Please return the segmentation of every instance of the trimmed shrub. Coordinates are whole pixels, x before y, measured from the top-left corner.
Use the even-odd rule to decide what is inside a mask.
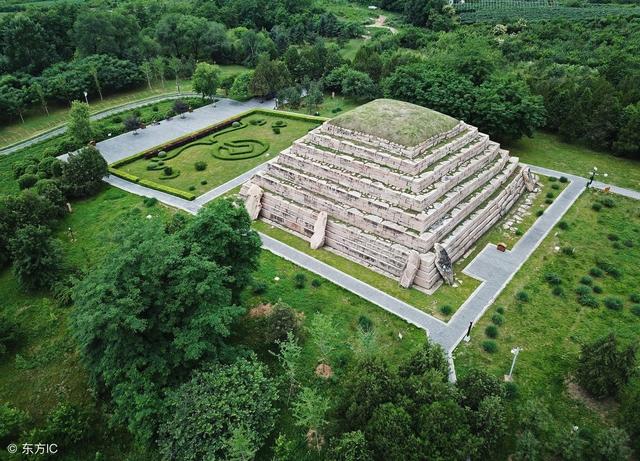
[[[587,276],[582,276],[579,282],[580,283],[584,285],[590,286],[593,284],[593,280],[591,277]]]
[[[312,278],[311,285],[316,288],[317,288],[321,286],[322,282],[320,279],[316,278],[314,278],[313,280]]]
[[[589,274],[594,277],[601,277],[604,275],[604,271],[601,269],[597,267],[594,267],[590,269]]]
[[[557,184],[552,184],[551,187],[553,190],[559,190],[560,188],[561,187]]]
[[[599,307],[599,303],[598,301],[593,295],[589,294],[583,294],[585,295],[580,295],[577,300],[580,305],[587,307],[593,308],[597,308]]]
[[[550,284],[551,285],[560,285],[561,283],[561,279],[557,274],[553,273],[546,273],[544,277],[546,282]]]
[[[188,190],[190,191],[194,191],[196,190],[196,186],[194,185],[190,185],[192,186],[189,186]]]
[[[196,161],[194,165],[196,171],[204,171],[207,167],[207,163],[203,161]]]
[[[267,290],[267,284],[263,282],[259,281],[253,283],[252,290],[253,294],[258,295],[264,294]]]
[[[451,314],[453,311],[452,307],[449,305],[441,305],[439,309],[442,314],[447,316]]]
[[[555,182],[559,179],[555,177],[550,177],[552,176],[548,177],[549,182]]]
[[[496,341],[492,340],[486,340],[481,343],[481,344],[484,351],[488,353],[493,353],[497,352],[498,349]]]
[[[591,293],[591,289],[588,287],[583,285],[579,285],[575,290],[576,294],[581,295],[586,295]]]
[[[558,223],[558,227],[562,230],[567,230],[569,228],[569,224],[565,221],[561,221]]]
[[[505,311],[504,307],[500,306],[496,308],[496,312],[502,315],[504,315]]]
[[[296,273],[294,277],[294,286],[299,289],[301,289],[305,287],[306,283],[306,275],[303,273]]]
[[[640,293],[633,293],[629,295],[629,300],[634,303],[640,303]]]
[[[232,127],[236,128],[241,126],[241,123],[239,121],[235,121],[232,123]]]
[[[485,328],[485,332],[486,336],[493,339],[497,338],[498,334],[498,329],[496,325],[489,325]]]
[[[516,294],[516,298],[519,302],[523,302],[524,303],[529,302],[530,298],[528,293],[526,291],[522,290]]]
[[[594,211],[598,212],[602,209],[602,205],[599,203],[593,203],[591,207]]]
[[[564,291],[562,287],[560,286],[554,286],[552,290],[552,294],[556,296],[562,296],[564,295]]]
[[[168,154],[164,151],[160,151],[159,153],[158,151],[157,157],[160,158],[165,158],[167,155]]]
[[[539,217],[543,215],[544,214],[544,210],[539,210],[536,212],[536,216]]]
[[[200,184],[203,185],[207,185],[208,183],[208,181],[203,179],[203,180],[200,181]]]
[[[553,198],[556,196],[552,193],[554,192],[549,192],[546,194],[546,198]]]
[[[518,228],[517,230],[516,228],[515,235],[517,236],[521,236],[525,233],[520,229]]]
[[[28,173],[26,173],[21,176],[17,180],[19,188],[22,190],[30,188],[34,186],[37,182],[39,178],[36,174]]]
[[[171,176],[173,173],[173,168],[170,166],[165,166],[163,170],[164,175],[169,176]]]
[[[372,331],[374,327],[373,321],[368,317],[365,315],[360,315],[358,319],[358,325],[363,331],[368,332]]]
[[[549,198],[548,198],[546,199],[545,200],[545,204],[551,204],[553,203],[553,199]]]
[[[280,132],[281,132],[279,127],[272,127],[272,130],[274,134],[280,134]]]
[[[147,207],[151,207],[155,206],[158,202],[157,198],[153,197],[143,197],[143,204]]]
[[[598,285],[594,285],[592,288],[593,292],[597,294],[599,294],[603,293],[603,289],[602,287]]]
[[[499,326],[503,324],[505,320],[505,318],[502,314],[498,313],[496,313],[492,315],[491,320],[493,324]]]
[[[562,175],[559,179],[560,182],[562,183],[566,183],[568,182],[568,178],[567,178],[563,176]]]
[[[640,317],[640,304],[635,304],[630,307],[631,314],[632,313],[635,315]]]
[[[606,297],[604,300],[604,305],[609,309],[618,311],[622,310],[623,306],[623,302],[620,298],[614,297]]]
[[[603,205],[608,208],[612,208],[616,206],[616,205],[615,201],[611,198],[607,197],[608,198],[604,198],[599,202]]]

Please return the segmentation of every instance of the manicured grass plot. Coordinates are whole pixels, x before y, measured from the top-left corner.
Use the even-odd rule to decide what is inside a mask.
[[[123,172],[176,189],[200,195],[232,179],[264,162],[269,160],[321,123],[312,119],[284,117],[262,112],[255,112],[243,117],[232,125],[204,136],[193,142],[167,151],[149,159],[141,158],[117,168]]]

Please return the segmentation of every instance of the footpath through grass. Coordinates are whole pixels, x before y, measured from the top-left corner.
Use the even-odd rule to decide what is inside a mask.
[[[607,178],[599,177],[598,180],[625,188],[640,190],[640,162],[603,152],[597,151],[581,146],[560,141],[556,135],[541,132],[537,132],[533,138],[523,138],[508,147],[512,154],[519,157],[523,162],[577,175],[587,177],[594,166],[598,168],[599,172],[608,174]]]
[[[522,347],[515,370],[515,382],[520,390],[520,402],[530,399],[537,399],[548,406],[554,418],[553,431],[567,431],[572,425],[591,427],[603,424],[601,417],[580,401],[571,397],[566,381],[574,369],[581,344],[612,332],[616,334],[624,345],[640,338],[640,317],[632,313],[630,295],[640,292],[640,272],[637,265],[640,260],[640,202],[614,195],[588,191],[580,197],[562,220],[567,226],[560,224],[542,243],[475,327],[470,343],[462,343],[454,354],[459,376],[472,367],[482,368],[500,377],[508,373],[512,357],[510,349],[517,346]],[[498,327],[497,352],[490,353],[483,351],[483,343],[489,339],[484,332],[499,308],[504,309],[504,324]],[[599,260],[609,263],[622,274],[617,278],[605,272],[597,277],[598,270],[591,272]],[[584,306],[578,303],[577,287],[588,292],[600,305],[595,308]],[[604,306],[605,300],[611,296],[624,302],[622,310],[613,310]],[[599,212],[592,209],[593,204],[600,201],[615,205],[611,209],[604,205]],[[526,291],[529,302],[517,302],[516,293]],[[604,414],[605,421],[614,421],[616,408],[612,406],[612,412]],[[552,275],[558,277],[559,285],[549,284]]]

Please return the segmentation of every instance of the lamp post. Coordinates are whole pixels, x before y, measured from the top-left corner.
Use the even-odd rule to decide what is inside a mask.
[[[89,91],[85,90],[83,92],[85,99],[86,104],[90,104],[88,102],[88,92]]]
[[[513,358],[510,370],[508,375],[505,376],[505,381],[511,382],[513,379],[512,375],[515,367],[516,360],[520,351],[522,351],[522,347],[517,347],[510,350],[513,355]]]
[[[586,185],[586,189],[588,189],[591,185],[595,179],[596,177],[601,175],[605,178],[608,177],[608,173],[598,173],[598,168],[594,166],[590,172],[589,173],[589,179]]]

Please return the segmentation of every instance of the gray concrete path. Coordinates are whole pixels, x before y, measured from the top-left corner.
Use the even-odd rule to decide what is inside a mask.
[[[124,111],[163,101],[188,97],[196,97],[200,94],[191,92],[183,93],[170,93],[143,99],[132,102],[101,111],[92,115],[90,120],[99,120]],[[52,129],[40,134],[16,143],[0,148],[0,155],[7,155],[29,146],[46,140],[62,134],[66,131],[66,123],[58,127]]]
[[[248,110],[255,108],[273,109],[275,105],[273,100],[261,102],[255,98],[245,102],[241,102],[229,99],[222,99],[215,104],[210,104],[194,110],[190,113],[184,114],[184,118],[177,116],[149,126],[142,130],[137,130],[137,134],[130,132],[99,142],[96,146],[109,164],[162,144],[192,132],[199,130]]]

